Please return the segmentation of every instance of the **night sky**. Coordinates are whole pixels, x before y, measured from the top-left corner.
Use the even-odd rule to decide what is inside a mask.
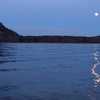
[[[0,22],[1,22],[8,27],[13,30],[17,32],[22,35],[72,35],[89,36],[100,35],[100,16],[95,16],[96,11],[99,15],[100,11],[100,0],[0,0]]]

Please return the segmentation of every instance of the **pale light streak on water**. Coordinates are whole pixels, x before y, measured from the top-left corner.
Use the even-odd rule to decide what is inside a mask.
[[[100,65],[100,62],[98,56],[99,58],[99,54],[100,52],[96,50],[95,51],[94,53],[93,53],[95,61],[95,65],[94,63],[92,70],[92,74],[95,75],[95,80],[94,78],[95,84],[96,84],[100,83],[100,74],[96,72],[96,68]],[[97,87],[97,86],[98,85],[94,86]]]
[[[100,96],[100,67],[99,69],[100,63],[100,45],[98,44],[0,44],[0,100],[99,100]]]
[[[91,100],[99,100],[100,96],[100,46],[96,44],[92,46],[94,46],[93,59],[94,57],[94,63],[92,68],[91,71],[94,76],[93,81],[93,85],[91,89],[92,90],[89,90],[88,96],[89,96]]]

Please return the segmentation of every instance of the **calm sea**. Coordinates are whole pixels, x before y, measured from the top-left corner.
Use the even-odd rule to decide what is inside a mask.
[[[100,100],[100,45],[98,44],[17,44],[15,43],[9,44],[3,43],[5,44],[0,44],[0,100]]]

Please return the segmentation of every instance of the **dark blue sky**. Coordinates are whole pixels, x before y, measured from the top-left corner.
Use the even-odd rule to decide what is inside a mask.
[[[0,0],[0,21],[2,22],[8,27],[23,35],[83,35],[81,36],[88,35],[86,36],[100,35],[100,16],[97,17],[93,15],[96,12],[100,13],[100,0]]]

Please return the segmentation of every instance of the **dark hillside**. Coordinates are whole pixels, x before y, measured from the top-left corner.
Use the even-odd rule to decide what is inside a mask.
[[[14,43],[18,42],[19,43],[100,43],[100,36],[89,37],[83,36],[22,36],[12,30],[7,28],[1,23],[0,24],[0,42],[4,42],[9,43],[9,42]]]

